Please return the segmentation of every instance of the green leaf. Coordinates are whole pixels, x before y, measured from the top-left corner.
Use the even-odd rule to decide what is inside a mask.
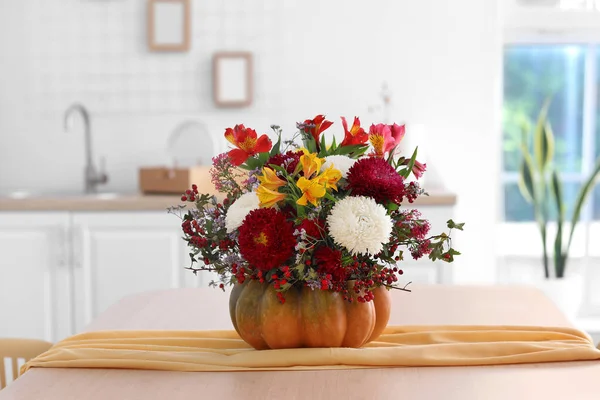
[[[520,169],[518,184],[519,189],[522,195],[528,203],[533,203],[536,199],[535,195],[534,180],[532,169],[531,159],[528,153],[523,157]]]
[[[399,205],[395,203],[391,202],[387,202],[389,203],[386,206],[387,210],[390,212],[395,211],[399,209]]]
[[[575,206],[571,221],[571,225],[568,244],[564,254],[568,254],[570,246],[572,242],[574,231],[580,217],[582,208],[593,187],[595,186],[595,181],[597,177],[600,173],[600,156],[596,162],[594,170],[592,174],[584,184],[581,188],[576,199]]]
[[[327,151],[326,143],[324,134],[322,134],[320,142],[320,146],[319,157],[323,157],[326,155]]]
[[[521,133],[521,144],[522,148],[528,149],[529,147],[529,140],[531,129],[531,123],[529,119],[530,118],[524,118],[520,121]]]
[[[398,173],[406,179],[410,176],[415,163],[418,150],[418,146],[417,146],[414,151],[408,164],[405,169],[402,170]]]
[[[304,146],[310,153],[314,153],[317,152],[317,145],[315,140],[313,136],[308,132],[302,130],[300,132]]]
[[[463,231],[465,223],[456,223],[451,219],[447,221],[447,227],[450,229],[455,229]]]
[[[556,271],[556,277],[562,277],[562,273],[565,260],[563,256],[562,243],[563,229],[565,210],[563,199],[563,194],[562,185],[557,171],[555,169],[552,174],[551,189],[557,212],[557,231],[554,243],[554,264]]]
[[[547,115],[551,100],[547,98],[539,114],[534,133],[534,157],[539,171],[545,171],[549,163],[553,156],[554,140],[551,128],[548,126],[550,125],[547,119]]]
[[[279,172],[283,174],[287,175],[287,171],[282,167],[278,165],[272,164],[270,164],[267,166],[277,172]]]
[[[271,157],[275,155],[280,153],[282,131],[280,127],[274,125],[270,127],[276,132],[278,138],[277,142],[273,146],[269,154],[270,156]]]
[[[332,155],[346,155],[353,158],[357,158],[364,154],[368,149],[368,145],[350,145],[346,146],[340,146],[330,153]]]
[[[544,152],[543,153],[545,156],[544,161],[545,165],[550,165],[554,157],[555,147],[555,136],[553,130],[549,121],[547,121],[544,128],[544,133],[543,148]]]

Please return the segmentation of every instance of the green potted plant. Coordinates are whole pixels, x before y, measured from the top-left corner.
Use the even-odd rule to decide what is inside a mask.
[[[600,158],[596,163],[593,171],[583,183],[577,195],[570,218],[570,224],[565,223],[567,218],[562,182],[559,170],[554,161],[554,134],[547,115],[550,103],[549,99],[543,106],[538,116],[535,126],[531,130],[531,124],[523,124],[521,147],[521,162],[519,174],[519,188],[522,195],[533,207],[535,218],[541,237],[543,249],[542,259],[545,279],[539,286],[570,318],[574,318],[582,302],[582,276],[575,274],[567,274],[570,247],[573,241],[575,229],[580,219],[583,207],[593,189],[596,178],[600,172]],[[555,219],[556,228],[554,237],[550,237],[548,226]]]

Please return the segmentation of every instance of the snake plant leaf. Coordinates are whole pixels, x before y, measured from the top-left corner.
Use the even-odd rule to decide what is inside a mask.
[[[548,109],[550,104],[548,99],[544,104],[539,114],[534,133],[533,142],[533,151],[536,165],[540,171],[545,171],[547,167],[552,159],[554,150],[554,138],[553,133],[547,118]]]
[[[576,201],[571,221],[571,226],[569,236],[569,240],[567,246],[566,253],[568,253],[573,237],[575,227],[579,220],[583,206],[592,189],[595,185],[596,178],[600,173],[600,156],[596,162],[593,173],[591,175],[581,188],[579,191]]]
[[[520,167],[518,185],[520,192],[527,202],[531,204],[535,202],[535,198],[534,178],[531,158],[526,152],[523,156],[522,162]]]
[[[529,144],[531,129],[532,129],[531,125],[531,121],[527,118],[523,117],[524,118],[521,118],[519,123],[521,130],[521,146],[527,149],[529,148]]]
[[[557,212],[557,230],[554,243],[554,262],[556,277],[561,278],[564,273],[564,268],[566,261],[566,253],[563,253],[563,244],[562,240],[563,234],[563,229],[565,213],[565,208],[563,198],[563,190],[561,181],[558,173],[555,169],[552,173],[550,186]]]
[[[558,220],[564,220],[565,212],[565,208],[563,200],[563,192],[562,183],[559,176],[558,171],[554,170],[552,173],[551,188],[556,207],[558,214]]]

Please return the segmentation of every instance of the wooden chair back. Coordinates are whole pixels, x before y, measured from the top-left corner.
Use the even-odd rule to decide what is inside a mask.
[[[30,339],[0,338],[0,390],[6,386],[7,378],[7,372],[5,366],[5,359],[10,359],[12,367],[12,377],[13,381],[16,380],[19,374],[18,360],[23,359],[27,361],[41,354],[49,349],[52,345],[52,343],[40,340]]]

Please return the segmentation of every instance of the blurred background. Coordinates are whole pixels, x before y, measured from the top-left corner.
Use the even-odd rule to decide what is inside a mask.
[[[466,230],[456,235],[456,246],[463,253],[453,265],[410,264],[406,269],[407,279],[428,284],[524,284],[547,287],[541,260],[542,245],[533,209],[519,190],[522,120],[535,121],[545,98],[554,96],[548,114],[555,136],[554,164],[561,174],[567,215],[572,212],[580,186],[593,171],[600,148],[598,81],[600,74],[600,1],[548,0],[319,1],[315,0],[0,0],[0,334],[58,340],[80,329],[104,309],[126,295],[161,288],[205,285],[209,280],[188,275],[177,220],[164,211],[179,200],[168,181],[177,175],[186,183],[217,154],[228,149],[223,136],[225,128],[241,123],[267,134],[274,123],[290,138],[296,123],[323,113],[336,124],[328,131],[343,136],[339,118],[359,116],[364,127],[379,122],[407,124],[406,150],[419,146],[419,158],[429,166],[423,184],[432,196],[418,206],[439,231],[449,217],[465,223]],[[578,277],[565,296],[567,303],[577,297],[571,319],[591,333],[600,332],[600,295],[592,289],[600,283],[598,267],[600,231],[600,189],[593,189],[584,206],[572,244],[567,275]]]

